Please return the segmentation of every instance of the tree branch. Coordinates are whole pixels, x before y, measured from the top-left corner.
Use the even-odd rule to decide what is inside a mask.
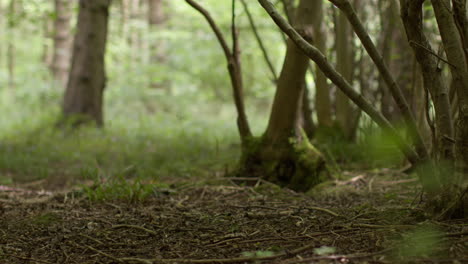
[[[421,135],[417,128],[415,119],[407,102],[403,94],[402,90],[393,77],[383,59],[363,25],[350,2],[347,0],[328,0],[331,2],[343,12],[352,26],[354,31],[361,41],[367,52],[373,61],[391,93],[399,109],[403,116],[406,125],[412,137],[414,137],[417,149],[419,149],[418,154],[424,159],[429,158],[429,152],[425,146]]]
[[[207,10],[193,0],[184,0],[190,5],[204,16],[217,38],[224,52],[228,65],[228,69],[232,87],[234,100],[238,116],[237,119],[237,124],[242,143],[244,145],[247,139],[252,136],[245,109],[243,97],[243,84],[240,60],[239,55],[240,54],[235,23],[235,0],[233,0],[232,21],[231,30],[232,28],[233,46],[233,51],[230,50],[224,37],[220,30]]]
[[[258,31],[251,13],[250,12],[248,6],[245,2],[245,0],[241,0],[241,2],[243,6],[248,19],[253,32],[257,42],[261,50],[266,63],[272,75],[272,79],[274,83],[277,83],[278,77],[275,69],[268,54],[267,50],[262,40]]]
[[[364,97],[354,90],[350,84],[341,76],[327,60],[327,58],[315,47],[311,45],[299,34],[296,31],[278,12],[272,4],[267,0],[258,0],[259,2],[272,18],[274,21],[308,57],[316,63],[316,64],[329,79],[361,109],[365,112],[378,124],[391,135],[400,149],[414,166],[421,161],[419,156],[404,140],[386,118],[371,105]]]

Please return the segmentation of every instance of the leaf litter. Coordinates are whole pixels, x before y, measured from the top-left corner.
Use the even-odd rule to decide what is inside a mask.
[[[348,181],[338,181],[323,189],[303,194],[280,188],[260,180],[253,186],[240,186],[233,183],[233,179],[219,177],[204,184],[173,183],[170,190],[155,187],[151,196],[139,202],[122,200],[106,201],[91,201],[84,193],[77,190],[66,192],[37,191],[3,186],[0,190],[0,263],[253,263],[452,263],[468,263],[468,220],[464,219],[441,222],[429,221],[421,207],[420,189],[412,179],[396,172],[386,171],[386,174],[394,174],[391,181],[381,179],[380,172],[351,172]]]

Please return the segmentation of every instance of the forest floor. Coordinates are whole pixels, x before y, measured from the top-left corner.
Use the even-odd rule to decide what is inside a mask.
[[[39,183],[0,189],[0,263],[292,263],[468,263],[468,219],[440,222],[427,219],[420,207],[420,191],[415,180],[404,174],[389,170],[343,173],[349,177],[348,181],[336,181],[314,195],[297,193],[259,180],[253,186],[238,186],[230,179],[222,177],[221,173],[212,175],[201,182],[176,182],[167,178],[169,188],[154,188],[151,195],[141,201],[91,201],[83,189],[40,191],[45,187]]]

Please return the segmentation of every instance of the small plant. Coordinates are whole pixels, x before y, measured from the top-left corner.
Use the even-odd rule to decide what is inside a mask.
[[[88,198],[92,201],[122,200],[132,202],[139,202],[147,198],[154,193],[156,186],[153,184],[143,184],[139,179],[133,180],[126,180],[123,176],[119,176],[108,181],[97,181],[91,187],[85,186],[83,188]]]

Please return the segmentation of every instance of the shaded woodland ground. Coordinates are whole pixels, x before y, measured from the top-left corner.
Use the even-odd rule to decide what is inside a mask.
[[[223,172],[194,179],[189,182],[168,180],[168,188],[152,187],[148,196],[142,201],[116,201],[94,202],[81,190],[66,192],[62,190],[47,192],[33,191],[41,184],[26,185],[27,189],[1,189],[1,225],[2,263],[468,263],[466,220],[440,222],[427,220],[422,210],[418,208],[418,194],[420,190],[414,180],[401,173],[389,170],[346,173],[352,180],[335,182],[323,192],[310,196],[282,189],[262,181],[255,182],[255,186],[237,186],[230,180],[222,177]]]
[[[77,1],[7,0],[0,5],[0,55],[0,101],[0,263],[374,263],[468,263],[468,40],[467,1],[352,0],[250,1],[81,0]]]

